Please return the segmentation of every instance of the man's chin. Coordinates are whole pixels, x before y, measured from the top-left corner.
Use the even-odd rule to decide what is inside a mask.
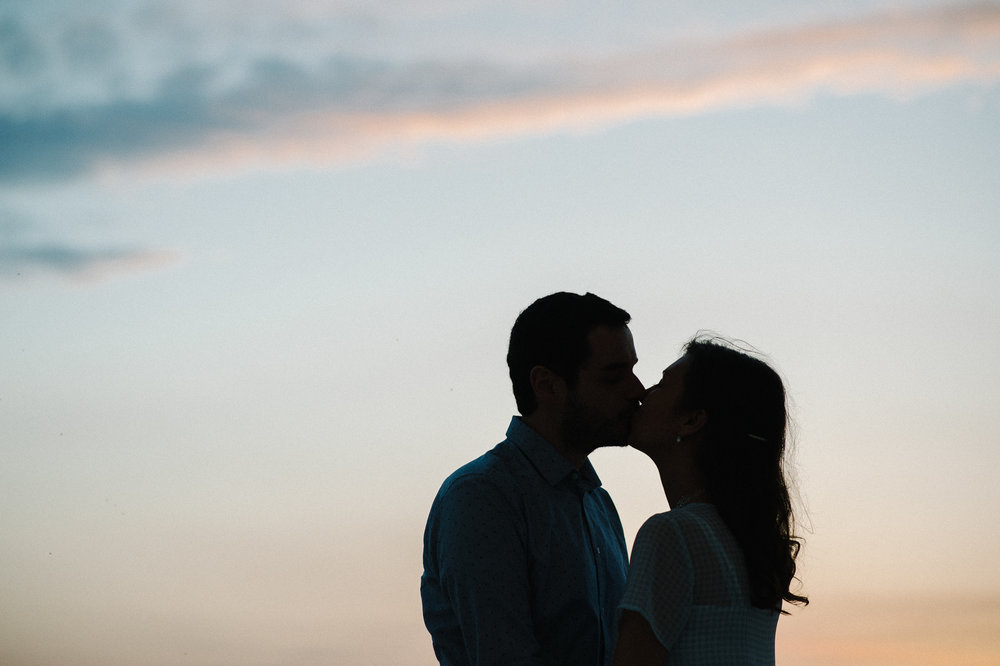
[[[589,455],[598,449],[609,448],[625,448],[629,445],[625,442],[617,439],[613,440],[602,440],[603,443],[595,444],[584,454]],[[584,452],[581,448],[580,453]]]
[[[602,438],[603,443],[598,446],[602,447],[609,447],[624,448],[630,446],[628,439],[629,439],[627,431],[622,433],[616,433],[607,437]]]
[[[599,425],[595,424],[589,424],[596,427],[587,428],[587,423],[582,420],[575,422],[567,420],[565,424],[572,427],[562,427],[562,433],[565,441],[576,443],[575,449],[587,456],[596,449],[608,447],[623,448],[628,446],[629,433],[631,429],[631,414],[629,418],[618,421],[607,421]]]

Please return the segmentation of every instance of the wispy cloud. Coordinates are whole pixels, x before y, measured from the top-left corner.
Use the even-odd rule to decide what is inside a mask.
[[[150,251],[119,249],[89,249],[57,243],[0,247],[0,280],[13,281],[44,275],[56,274],[76,282],[95,282],[118,274],[138,272],[160,268],[177,260],[177,253],[164,251]]]
[[[873,93],[901,98],[961,83],[992,83],[1000,79],[1000,5],[976,4],[919,12],[886,14],[844,22],[759,32],[712,43],[667,45],[661,49],[604,59],[546,60],[524,67],[498,61],[401,60],[385,57],[327,54],[307,62],[276,50],[271,56],[256,56],[238,77],[221,82],[223,63],[184,64],[160,81],[151,94],[94,101],[86,105],[63,105],[27,115],[10,108],[0,114],[0,180],[68,178],[95,170],[123,168],[136,162],[212,169],[220,165],[331,162],[362,157],[383,150],[431,140],[471,141],[509,135],[601,127],[635,118],[689,114],[751,105],[800,103],[814,95]],[[31,67],[38,58],[27,47],[6,55],[8,67]],[[75,46],[98,60],[110,57],[110,51],[79,37]]]
[[[154,250],[118,247],[88,247],[66,242],[42,241],[32,241],[25,238],[35,227],[29,220],[8,210],[4,210],[0,219],[0,282],[22,282],[39,277],[56,276],[73,282],[90,283],[126,273],[133,273],[158,269],[175,262],[181,257],[178,252],[167,250]]]

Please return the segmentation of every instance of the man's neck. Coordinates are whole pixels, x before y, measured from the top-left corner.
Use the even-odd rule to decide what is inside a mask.
[[[521,419],[536,432],[565,458],[566,458],[575,469],[580,469],[587,460],[587,455],[580,452],[567,445],[562,436],[558,424],[551,419],[545,418],[537,412]]]

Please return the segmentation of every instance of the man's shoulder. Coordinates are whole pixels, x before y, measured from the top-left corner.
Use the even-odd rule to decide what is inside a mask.
[[[516,447],[511,441],[505,440],[473,460],[463,465],[453,472],[446,478],[441,487],[441,493],[445,493],[454,487],[472,484],[479,484],[505,486],[510,483],[519,473]]]
[[[429,525],[439,525],[470,520],[478,521],[523,513],[525,502],[535,495],[520,468],[524,465],[516,460],[518,453],[515,446],[509,441],[505,441],[451,473],[443,482],[433,502],[429,518]]]

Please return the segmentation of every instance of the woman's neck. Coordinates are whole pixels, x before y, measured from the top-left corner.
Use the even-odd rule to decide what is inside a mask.
[[[674,509],[689,503],[710,501],[710,497],[701,474],[690,460],[687,464],[677,460],[669,461],[655,461],[666,498],[670,507]]]

